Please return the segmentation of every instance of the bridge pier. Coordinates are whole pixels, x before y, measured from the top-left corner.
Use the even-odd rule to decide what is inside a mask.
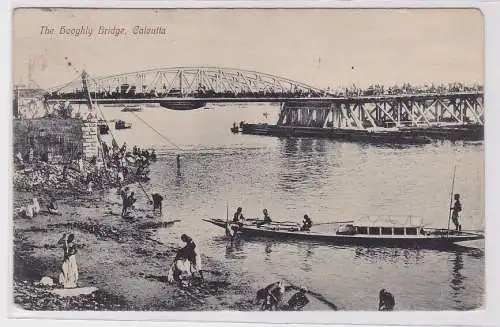
[[[322,101],[294,100],[282,102],[277,124],[279,126],[315,127],[364,129],[371,128],[379,129],[391,127],[424,127],[439,126],[443,123],[458,125],[471,124],[484,125],[484,111],[482,95],[478,94],[454,95],[438,94],[431,96],[424,95],[422,96],[416,95],[389,97],[365,97],[339,98]]]
[[[280,113],[278,117],[277,125],[282,126],[291,126],[314,127],[325,127],[328,116],[331,110],[332,103],[322,103],[324,104],[312,103],[306,104],[290,102],[282,102]]]

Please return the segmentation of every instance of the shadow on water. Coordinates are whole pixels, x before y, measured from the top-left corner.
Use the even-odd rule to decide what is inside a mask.
[[[177,169],[176,174],[175,182],[175,186],[179,188],[185,182],[182,174],[181,169]]]
[[[465,277],[463,276],[461,272],[464,266],[463,259],[463,254],[459,252],[456,252],[452,259],[452,277],[451,281],[450,286],[452,290],[452,297],[455,303],[460,307],[462,306],[461,295],[462,291],[465,289],[464,282]]]
[[[296,247],[295,254],[303,259],[302,270],[311,272],[312,268],[310,261],[314,254],[314,249],[329,249],[333,251],[346,251],[352,254],[353,261],[361,261],[368,264],[379,262],[411,264],[419,264],[423,263],[426,255],[434,256],[438,253],[456,255],[460,255],[460,258],[464,255],[478,259],[484,257],[484,250],[476,248],[459,245],[452,245],[445,248],[437,249],[432,249],[404,247],[357,246],[341,245],[335,245],[305,240],[287,240],[286,242],[274,241],[264,237],[248,237],[242,236],[231,241],[228,237],[218,237],[213,239],[218,243],[226,243],[226,259],[241,259],[246,258],[248,244],[263,246],[264,252],[264,260],[269,261],[274,248],[282,244]]]
[[[233,260],[244,259],[247,257],[243,247],[243,243],[241,240],[237,239],[232,240],[228,238],[226,238],[225,243],[226,243],[225,250],[225,258],[228,259]]]

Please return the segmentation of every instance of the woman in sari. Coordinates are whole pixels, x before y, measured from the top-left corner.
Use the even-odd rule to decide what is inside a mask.
[[[190,279],[195,278],[193,279],[203,280],[203,277],[201,268],[201,256],[199,248],[194,240],[189,236],[185,234],[181,234],[181,239],[185,244],[185,246],[179,250],[170,269],[168,273],[167,280],[170,282],[179,281],[177,282],[182,282],[182,280]]]
[[[78,279],[78,269],[76,261],[76,255],[77,251],[76,246],[73,241],[74,241],[74,234],[70,234],[66,237],[65,233],[62,238],[59,240],[58,244],[62,244],[64,252],[64,257],[60,275],[59,276],[59,283],[65,288],[76,288]]]

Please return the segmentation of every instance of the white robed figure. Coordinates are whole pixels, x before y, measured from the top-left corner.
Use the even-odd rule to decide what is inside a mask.
[[[76,255],[77,251],[76,246],[73,241],[74,241],[74,234],[69,234],[67,237],[65,233],[62,238],[59,240],[58,244],[62,244],[64,252],[63,265],[62,263],[61,272],[59,276],[59,283],[65,288],[76,288],[78,279],[78,269],[76,259]]]

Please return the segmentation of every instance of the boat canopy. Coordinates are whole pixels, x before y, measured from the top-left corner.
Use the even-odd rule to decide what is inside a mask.
[[[400,228],[413,227],[417,228],[424,227],[423,218],[414,216],[382,216],[369,216],[358,219],[346,224],[350,224],[357,227],[374,227],[387,228],[402,227]]]

